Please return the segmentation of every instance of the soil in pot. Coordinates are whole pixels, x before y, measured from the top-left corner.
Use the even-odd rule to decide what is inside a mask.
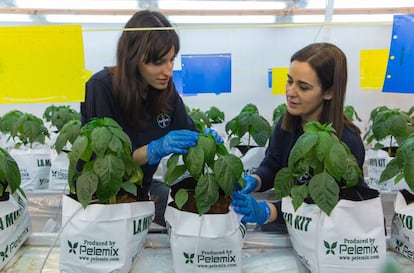
[[[141,187],[138,187],[137,193],[137,197],[132,194],[121,189],[117,195],[116,199],[116,203],[118,204],[125,203],[130,203],[140,201],[149,201],[148,191]],[[68,196],[77,201],[79,201],[76,194],[72,193],[69,193]],[[95,195],[92,199],[92,201],[96,199]],[[109,205],[109,202],[104,203]]]
[[[259,146],[240,145],[236,145],[235,147],[241,152],[243,156],[252,148],[257,147]]]
[[[177,183],[171,186],[171,195],[173,199],[177,191],[182,188],[187,189],[188,193],[188,200],[181,209],[177,208],[177,207],[173,200],[169,205],[180,210],[194,213],[198,213],[196,206],[195,191],[196,181],[193,177],[188,177]],[[225,197],[224,192],[220,191],[219,195],[219,199],[210,209],[206,214],[225,214],[229,212],[229,208],[231,201],[231,196]]]

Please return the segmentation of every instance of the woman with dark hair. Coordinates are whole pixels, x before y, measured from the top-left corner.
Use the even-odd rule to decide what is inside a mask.
[[[343,112],[347,81],[347,62],[345,54],[335,45],[328,43],[313,43],[296,52],[291,58],[291,64],[287,77],[286,90],[287,110],[285,114],[276,125],[264,158],[256,171],[251,175],[243,176],[244,188],[239,192],[234,192],[232,204],[236,212],[244,214],[243,221],[261,224],[274,221],[283,223],[283,217],[279,217],[281,213],[280,202],[271,203],[266,201],[258,202],[248,193],[255,191],[264,191],[273,188],[275,175],[281,169],[288,166],[288,158],[291,150],[298,139],[303,133],[304,125],[309,121],[318,121],[322,123],[332,123],[339,139],[345,143],[355,157],[361,170],[365,159],[365,149],[360,134],[360,130],[346,118]],[[311,178],[311,174],[307,173],[302,178],[302,184]],[[365,185],[364,181],[360,178],[359,185]]]
[[[81,103],[82,126],[93,118],[109,117],[117,121],[131,139],[133,159],[140,165],[144,173],[143,186],[139,192],[148,198],[148,193],[155,202],[155,223],[165,226],[164,213],[170,189],[161,181],[154,179],[153,176],[162,158],[172,153],[181,154],[187,153],[187,149],[195,145],[198,139],[199,135],[193,122],[186,112],[183,102],[176,89],[172,79],[174,60],[180,48],[179,37],[171,24],[164,15],[156,11],[143,10],[135,13],[127,23],[118,41],[116,66],[106,67],[92,76],[86,84],[85,102]],[[210,129],[211,133],[220,141],[218,134]]]

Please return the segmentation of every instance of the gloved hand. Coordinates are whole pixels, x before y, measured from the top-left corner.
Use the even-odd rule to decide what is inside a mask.
[[[243,222],[256,223],[261,224],[265,223],[269,220],[270,216],[270,208],[265,201],[257,202],[251,195],[238,192],[233,192],[232,195],[233,199],[231,203],[233,207],[235,212],[244,215],[241,221]]]
[[[214,129],[210,128],[206,127],[208,128],[205,128],[203,133],[204,135],[211,134],[213,135],[217,143],[222,144],[224,143],[223,139],[220,136]]]
[[[187,149],[194,146],[197,142],[199,137],[199,133],[191,130],[181,129],[183,130],[177,130],[171,131],[164,136],[158,139],[151,141],[148,145],[147,151],[148,163],[149,165],[153,165],[159,163],[162,158],[172,153],[179,154],[185,154],[188,152]]]
[[[240,188],[240,186],[237,182],[237,187],[240,191],[242,193],[247,194],[252,192],[255,190],[259,183],[257,179],[254,177],[250,175],[244,175],[243,178],[244,183],[244,187],[242,188]]]

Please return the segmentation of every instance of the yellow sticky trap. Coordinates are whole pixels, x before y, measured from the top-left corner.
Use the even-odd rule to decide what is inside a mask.
[[[375,90],[379,91],[382,90],[387,67],[389,53],[389,49],[379,49],[375,50],[360,50],[360,86],[361,90]]]
[[[280,95],[284,95],[285,93],[286,88],[287,76],[289,69],[290,68],[272,68],[272,94]]]
[[[0,103],[33,103],[56,102],[78,102],[84,100],[84,84],[90,75],[84,68],[84,54],[81,25],[76,25],[58,26],[36,26],[14,27],[0,27],[0,35],[1,39],[0,48]]]

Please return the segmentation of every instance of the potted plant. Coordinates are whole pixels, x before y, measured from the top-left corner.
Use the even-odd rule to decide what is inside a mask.
[[[394,208],[391,226],[390,245],[392,249],[411,260],[412,262],[412,256],[409,250],[414,248],[414,242],[409,238],[413,238],[412,221],[414,214],[414,134],[412,134],[404,141],[403,141],[397,150],[396,155],[386,166],[381,175],[379,183],[384,183],[385,181],[394,180],[394,184],[401,184],[404,179],[405,181],[405,187],[397,191],[396,197],[394,201]]]
[[[230,148],[236,147],[244,154],[252,147],[256,146],[263,147],[266,145],[271,135],[271,127],[268,121],[264,117],[260,115],[257,107],[254,104],[250,103],[244,106],[238,115],[226,123],[225,128],[227,134],[230,141],[229,144]],[[243,138],[247,135],[247,139]]]
[[[50,162],[50,148],[46,143],[46,139],[49,138],[49,133],[42,120],[33,114],[29,113],[24,113],[17,110],[9,112],[3,116],[1,123],[4,130],[8,132],[14,143],[9,152],[18,164],[22,179],[21,184],[22,189],[27,190],[48,189]]]
[[[63,196],[62,215],[62,225],[60,265],[61,272],[102,272],[102,267],[107,271],[128,272],[132,267],[142,248],[154,214],[154,205],[152,201],[148,201],[148,196],[140,191],[143,175],[141,168],[132,160],[130,139],[118,124],[111,118],[95,118],[83,126],[69,153],[69,175],[68,179],[70,194]],[[99,248],[99,252],[94,251]]]
[[[10,141],[12,137],[11,135],[12,129],[14,125],[19,118],[24,113],[18,110],[12,110],[3,115],[0,120],[0,131],[3,135],[4,137],[4,141],[3,143],[4,147],[14,147],[14,142],[13,145]]]
[[[1,227],[0,242],[0,270],[10,261],[32,232],[30,216],[28,210],[27,202],[25,194],[21,186],[21,179],[19,167],[13,157],[4,149],[0,147],[0,219],[8,219],[6,224],[3,220]]]
[[[234,190],[236,181],[242,181],[241,177],[243,170],[242,161],[236,156],[229,153],[223,144],[217,144],[213,136],[209,134],[205,136],[201,134],[196,146],[188,149],[188,155],[172,155],[168,161],[165,182],[172,186],[171,194],[173,201],[167,207],[165,215],[169,234],[175,272],[201,272],[202,268],[207,267],[212,272],[241,272],[241,256],[245,227],[240,221],[241,217],[229,208],[231,200],[230,194]]]
[[[324,124],[315,121],[306,123],[303,134],[299,137],[289,155],[288,166],[281,169],[276,175],[274,185],[276,199],[281,199],[281,208],[292,245],[301,261],[313,272],[350,272],[361,268],[365,272],[376,273],[384,263],[386,256],[386,244],[384,228],[384,217],[379,192],[373,189],[357,186],[361,171],[354,157],[347,146],[337,138],[334,128],[329,124]],[[367,260],[357,259],[358,253],[344,250],[352,248],[359,249],[375,248],[375,257]],[[340,258],[344,256],[350,257],[348,261]]]
[[[406,138],[397,149],[395,157],[387,164],[385,168],[381,174],[379,182],[382,183],[390,179],[394,178],[394,182],[395,184],[399,183],[402,179],[404,179],[412,192],[414,192],[414,133]]]
[[[358,166],[355,158],[350,152],[348,147],[338,139],[332,126],[328,124],[321,124],[318,122],[309,122],[305,125],[304,134],[300,136],[291,151],[288,161],[288,167],[283,168],[276,174],[274,187],[276,199],[280,199],[286,196],[291,196],[293,207],[297,209],[309,195],[317,206],[328,215],[330,214],[338,202],[340,189],[352,187],[357,185],[358,180],[361,176],[361,171]],[[310,167],[313,171],[312,178],[304,184],[296,185],[296,182],[300,177],[309,172]],[[341,180],[345,182],[341,187],[338,182]]]
[[[381,174],[384,170],[385,166],[390,162],[395,155],[398,148],[401,144],[408,136],[409,134],[414,132],[414,120],[409,113],[398,109],[392,109],[385,106],[379,106],[372,110],[370,116],[370,127],[364,138],[368,144],[375,143],[372,149],[367,150],[366,156],[367,160],[367,167],[369,180],[372,187],[376,187],[382,190],[398,190],[398,188],[391,180],[379,183]]]
[[[43,118],[48,122],[50,122],[52,126],[56,127],[57,131],[59,132],[65,124],[69,121],[73,119],[80,120],[81,117],[79,112],[73,109],[71,106],[67,105],[56,106],[54,105],[49,105],[45,110],[43,114]]]
[[[214,124],[215,123],[220,123],[224,122],[225,118],[225,114],[218,108],[214,106],[211,106],[205,113],[210,122]]]
[[[387,151],[390,156],[394,155],[397,148],[408,136],[409,134],[414,132],[414,119],[410,116],[409,112],[406,112],[399,109],[392,109],[385,106],[379,106],[372,110],[370,114],[370,119],[371,125],[369,130],[363,138],[369,143],[376,141],[374,148],[377,149],[383,149]],[[380,142],[389,137],[389,145],[386,146]],[[396,142],[394,145],[394,139]]]
[[[18,112],[13,112],[16,114],[9,116],[11,120],[7,121],[7,123],[14,121],[13,125],[12,125],[10,134],[13,139],[18,138],[19,141],[16,143],[15,147],[18,147],[22,145],[28,145],[32,148],[35,143],[45,144],[46,138],[50,137],[48,129],[44,125],[43,120],[39,118],[33,114],[29,113],[24,113],[20,115]],[[15,119],[17,113],[18,118]]]

